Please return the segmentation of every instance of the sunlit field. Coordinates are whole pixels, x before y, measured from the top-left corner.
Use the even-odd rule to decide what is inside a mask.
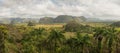
[[[61,28],[65,25],[63,24],[38,24],[40,25],[36,25],[33,27],[38,28]]]

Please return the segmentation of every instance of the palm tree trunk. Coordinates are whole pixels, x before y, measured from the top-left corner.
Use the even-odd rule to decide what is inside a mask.
[[[112,36],[109,40],[109,46],[108,44],[109,48],[108,46],[109,50],[109,53],[112,53],[112,47],[113,41]]]
[[[84,44],[82,44],[82,49],[81,47],[82,51],[81,53],[84,53]]]
[[[5,39],[4,41],[5,37],[1,31],[0,33],[0,53],[5,53],[5,44],[4,46],[5,43]]]
[[[98,40],[98,51],[97,49],[98,53],[101,53],[102,44],[101,41],[103,40]]]
[[[119,53],[119,49],[118,46],[119,46],[117,42],[116,47],[116,53]]]

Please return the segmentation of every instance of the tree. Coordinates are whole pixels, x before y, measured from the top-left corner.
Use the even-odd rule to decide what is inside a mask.
[[[89,36],[88,35],[88,34],[82,36],[78,31],[77,33],[77,37],[75,38],[71,38],[66,41],[66,43],[68,46],[69,51],[73,53],[89,53],[89,46],[91,46],[91,41]],[[66,47],[66,49],[67,49],[67,48]],[[68,51],[68,53],[69,53],[69,52]]]
[[[90,53],[89,52],[89,48],[88,50],[89,46],[93,46],[91,44],[90,36],[89,38],[88,34],[84,35],[83,36],[82,38],[82,34],[81,36],[78,32],[77,35],[77,39],[80,45],[81,45],[82,53]],[[85,52],[85,51],[86,51],[87,52]]]
[[[105,28],[99,28],[95,29],[96,34],[95,32],[94,36],[97,41],[98,46],[97,44],[97,51],[96,49],[97,53],[101,53],[102,51],[102,42],[105,35],[107,35],[106,30]]]
[[[52,29],[49,36],[47,40],[48,45],[46,46],[53,52],[55,53],[59,50],[57,49],[61,47],[60,46],[64,43],[62,42],[66,39],[65,38],[62,31],[57,31],[59,30]]]
[[[22,41],[21,40],[22,43],[23,48],[22,46],[22,52],[25,53],[37,53],[41,51],[41,40],[42,34],[45,29],[44,28],[40,28],[38,29],[34,29],[28,33],[24,35]]]
[[[31,21],[29,21],[28,24],[28,26],[36,26],[34,25],[36,24]]]
[[[109,28],[107,32],[106,40],[108,45],[108,52],[110,53],[114,52],[113,51],[114,44],[116,44],[116,47],[119,42],[120,44],[119,40],[120,41],[118,34],[120,33],[119,31],[118,33],[117,29],[116,31],[114,27],[110,28]],[[117,50],[117,48],[115,49]],[[118,53],[119,52],[117,52],[117,53]]]
[[[111,27],[105,28],[107,27],[102,27],[104,28],[99,28],[97,29],[95,35],[94,33],[95,40],[96,38],[98,42],[98,46],[97,53],[101,53],[102,51],[101,52],[102,48],[103,37],[105,40],[106,45],[108,45],[108,53],[112,53],[113,51],[113,45],[114,47],[113,42],[114,44],[119,42],[119,37],[117,36],[119,32],[116,31],[115,28]]]
[[[6,53],[5,48],[6,50],[5,45],[5,40],[8,34],[7,35],[8,32],[6,27],[4,26],[0,26],[0,53]]]

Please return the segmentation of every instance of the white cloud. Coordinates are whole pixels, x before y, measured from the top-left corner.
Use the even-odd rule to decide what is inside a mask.
[[[29,16],[33,17],[31,16],[54,16],[66,14],[67,15],[71,15],[80,16],[82,15],[88,17],[93,17],[97,18],[98,17],[107,18],[111,16],[112,18],[114,17],[120,19],[120,1],[118,0],[0,0],[0,3],[1,1],[0,8],[3,10],[0,10],[0,16],[9,16],[7,17],[12,16],[25,17]]]

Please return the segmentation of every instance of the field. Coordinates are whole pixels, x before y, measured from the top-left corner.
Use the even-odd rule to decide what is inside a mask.
[[[40,25],[36,25],[33,27],[38,28],[61,28],[65,25],[63,24],[38,24]]]

